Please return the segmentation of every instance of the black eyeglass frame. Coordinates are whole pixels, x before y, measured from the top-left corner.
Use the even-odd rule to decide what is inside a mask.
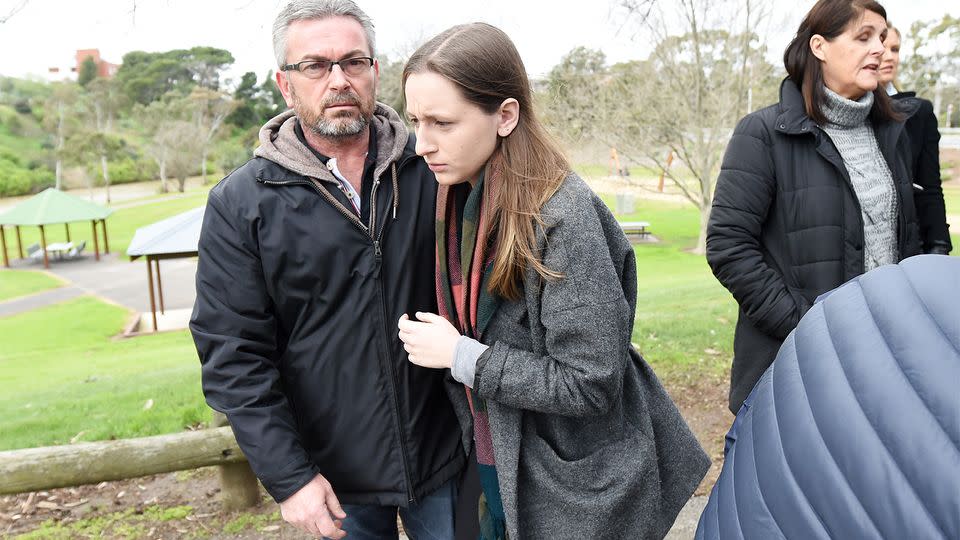
[[[345,74],[349,74],[348,70],[344,69],[344,63],[362,59],[368,61],[367,70],[373,66],[375,59],[369,56],[356,56],[335,61],[330,60],[312,59],[303,60],[296,63],[283,65],[280,69],[282,71],[296,71],[307,76],[300,68],[301,64],[314,63],[319,63],[321,64],[325,62],[329,63],[328,69],[326,70],[326,74],[331,73],[334,65],[339,65],[341,69]]]

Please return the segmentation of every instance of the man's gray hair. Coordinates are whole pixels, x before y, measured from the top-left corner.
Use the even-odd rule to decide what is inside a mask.
[[[299,20],[318,20],[333,17],[349,17],[355,19],[363,28],[370,50],[370,55],[375,57],[375,32],[374,25],[370,17],[351,0],[293,0],[280,10],[274,22],[273,29],[273,41],[275,54],[279,68],[286,64],[287,32],[289,25]]]

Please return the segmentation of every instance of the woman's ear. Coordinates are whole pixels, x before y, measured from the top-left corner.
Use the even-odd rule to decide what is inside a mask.
[[[825,61],[825,50],[824,50],[828,43],[824,37],[818,34],[815,34],[810,38],[809,45],[812,54],[821,61]]]
[[[497,132],[499,137],[506,137],[514,130],[519,120],[520,107],[518,101],[514,98],[508,98],[503,101],[497,112]]]

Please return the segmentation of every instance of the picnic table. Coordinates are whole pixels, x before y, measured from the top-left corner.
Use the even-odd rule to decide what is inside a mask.
[[[71,250],[74,246],[72,242],[55,242],[47,245],[46,248],[47,252],[53,254],[56,258],[61,259]]]

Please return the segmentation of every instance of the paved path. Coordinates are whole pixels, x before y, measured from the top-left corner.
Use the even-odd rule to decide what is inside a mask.
[[[105,256],[97,263],[91,253],[78,260],[52,260],[48,271],[69,282],[67,286],[0,303],[0,317],[14,314],[65,301],[83,294],[91,294],[138,312],[149,312],[149,297],[146,264],[142,258],[132,262],[119,258],[116,252]],[[173,259],[159,262],[166,310],[191,308],[195,299],[195,285],[196,259]],[[13,260],[13,268],[29,270],[41,270],[43,265]]]

